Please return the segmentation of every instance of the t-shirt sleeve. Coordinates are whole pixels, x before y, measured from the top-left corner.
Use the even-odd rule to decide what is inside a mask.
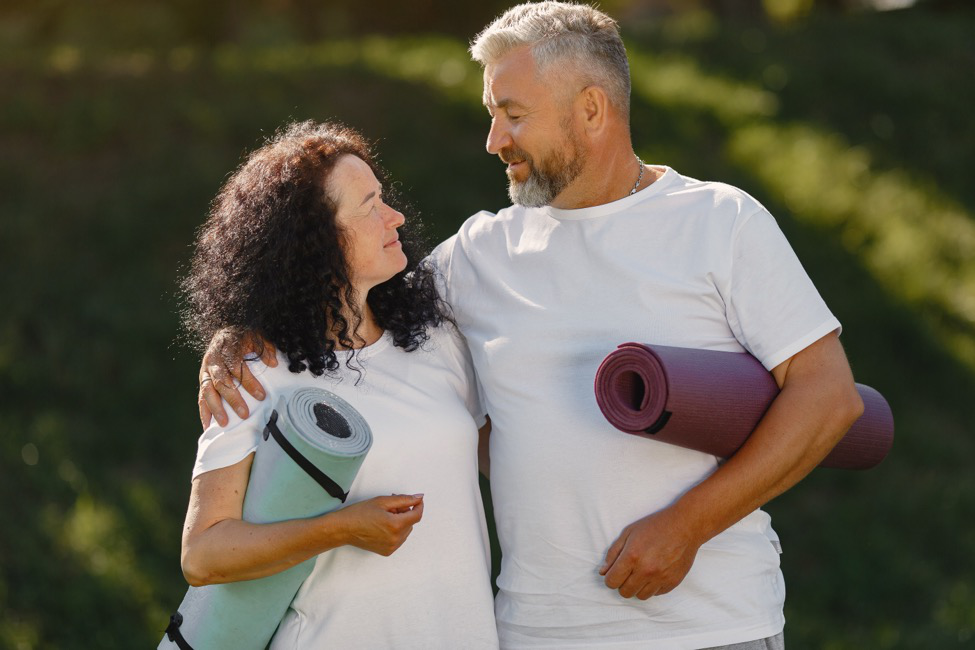
[[[827,334],[840,330],[841,325],[826,305],[772,216],[763,208],[743,220],[735,235],[732,255],[730,300],[727,304],[728,321],[738,341],[769,370],[775,367]]]
[[[449,304],[450,300],[449,291],[449,283],[450,263],[454,247],[458,236],[455,234],[442,242],[432,251],[428,257],[424,259],[423,264],[433,269],[435,274],[436,287],[440,297]]]
[[[485,424],[487,415],[481,397],[482,392],[476,374],[466,339],[455,327],[447,325],[450,335],[450,344],[454,349],[454,354],[461,365],[464,377],[464,393],[460,396],[463,400],[467,409],[479,428]]]
[[[252,363],[251,371],[258,375],[264,386],[267,393],[265,400],[259,401],[251,396],[245,391],[241,391],[250,413],[249,417],[243,420],[231,409],[227,407],[228,424],[223,428],[214,419],[199,438],[196,460],[192,472],[192,479],[206,472],[236,464],[257,448],[267,419],[267,412],[273,402],[273,390],[268,381],[272,373],[262,373],[261,370],[269,370],[262,362]]]

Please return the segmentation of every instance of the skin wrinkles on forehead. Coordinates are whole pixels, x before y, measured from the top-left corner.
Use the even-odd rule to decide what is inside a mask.
[[[512,98],[507,97],[493,102],[488,90],[486,88],[482,98],[483,104],[492,116],[495,110],[500,109],[507,111],[511,109],[527,111],[531,109],[528,106]]]
[[[346,203],[346,197],[350,191],[347,187],[339,187],[334,174],[331,173],[326,183],[326,192],[333,197],[340,211],[342,205]],[[365,205],[378,196],[381,197],[383,189],[377,178],[376,183],[376,189],[368,192],[364,195],[362,200],[355,207],[348,210],[350,217],[365,216],[367,212],[360,211]],[[349,202],[355,201],[355,198],[350,198]]]
[[[553,101],[556,105],[562,105],[572,96],[591,84],[581,72],[576,62],[570,59],[563,59],[552,63],[542,71],[533,62],[534,72],[530,83],[533,88],[541,88]],[[497,74],[498,63],[506,57],[501,57],[499,61],[485,67],[482,97],[482,103],[492,115],[493,108],[525,110],[533,110],[530,106],[526,105],[511,97],[493,100],[493,87]],[[554,76],[552,70],[557,70],[558,74]]]
[[[573,98],[590,84],[585,83],[575,65],[572,61],[564,60],[565,66],[557,79],[553,79],[551,73],[542,74],[536,66],[528,91],[532,92],[533,104],[526,104],[524,101],[511,96],[494,97],[494,87],[498,74],[498,62],[485,67],[482,97],[482,102],[491,117],[495,117],[495,112],[499,109],[507,113],[514,111],[518,113],[519,121],[549,107],[560,115],[560,121],[565,129],[566,114],[564,114]],[[502,67],[502,73],[505,77],[510,75],[509,64]],[[502,92],[512,92],[502,88]],[[553,68],[557,66],[547,66]]]
[[[514,97],[506,96],[496,97],[494,86],[496,82],[499,70],[506,76],[511,76],[512,58],[524,60],[525,46],[520,46],[508,52],[493,62],[485,66],[483,83],[482,102],[492,116],[497,108],[507,111],[512,108],[521,111],[530,111],[534,108],[525,104]],[[529,48],[527,52],[528,56],[525,65],[532,67],[531,86],[542,85],[548,87],[547,80],[540,78],[537,66]],[[518,72],[522,71],[525,67],[519,67]]]

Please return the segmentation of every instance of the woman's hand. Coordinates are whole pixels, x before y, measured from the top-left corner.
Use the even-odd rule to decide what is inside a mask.
[[[201,474],[193,481],[183,538],[181,562],[186,580],[193,586],[257,579],[283,571],[323,552],[345,545],[351,545],[385,556],[390,555],[402,545],[423,513],[423,495],[397,495],[378,497],[344,507],[316,517],[257,524],[241,520],[243,499],[253,458],[252,454],[237,464]]]
[[[339,526],[346,536],[342,542],[384,556],[389,556],[403,544],[412,531],[414,525],[421,520],[423,512],[423,494],[415,495],[396,495],[377,497],[342,508],[324,516],[331,519],[333,525]]]

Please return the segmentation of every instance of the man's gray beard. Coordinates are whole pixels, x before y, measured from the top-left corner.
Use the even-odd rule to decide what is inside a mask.
[[[570,156],[560,155],[553,161],[544,161],[554,164],[547,164],[543,170],[529,159],[530,173],[526,180],[520,182],[510,178],[508,188],[509,196],[513,203],[527,207],[541,207],[549,204],[573,181],[578,177],[582,170],[583,162],[579,147],[572,141]]]

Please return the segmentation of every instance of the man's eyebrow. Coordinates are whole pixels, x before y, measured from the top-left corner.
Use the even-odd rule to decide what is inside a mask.
[[[493,104],[485,97],[482,101],[483,103],[489,110],[493,108],[499,108],[507,110],[509,108],[526,109],[527,107],[523,104],[511,98],[504,98]]]

